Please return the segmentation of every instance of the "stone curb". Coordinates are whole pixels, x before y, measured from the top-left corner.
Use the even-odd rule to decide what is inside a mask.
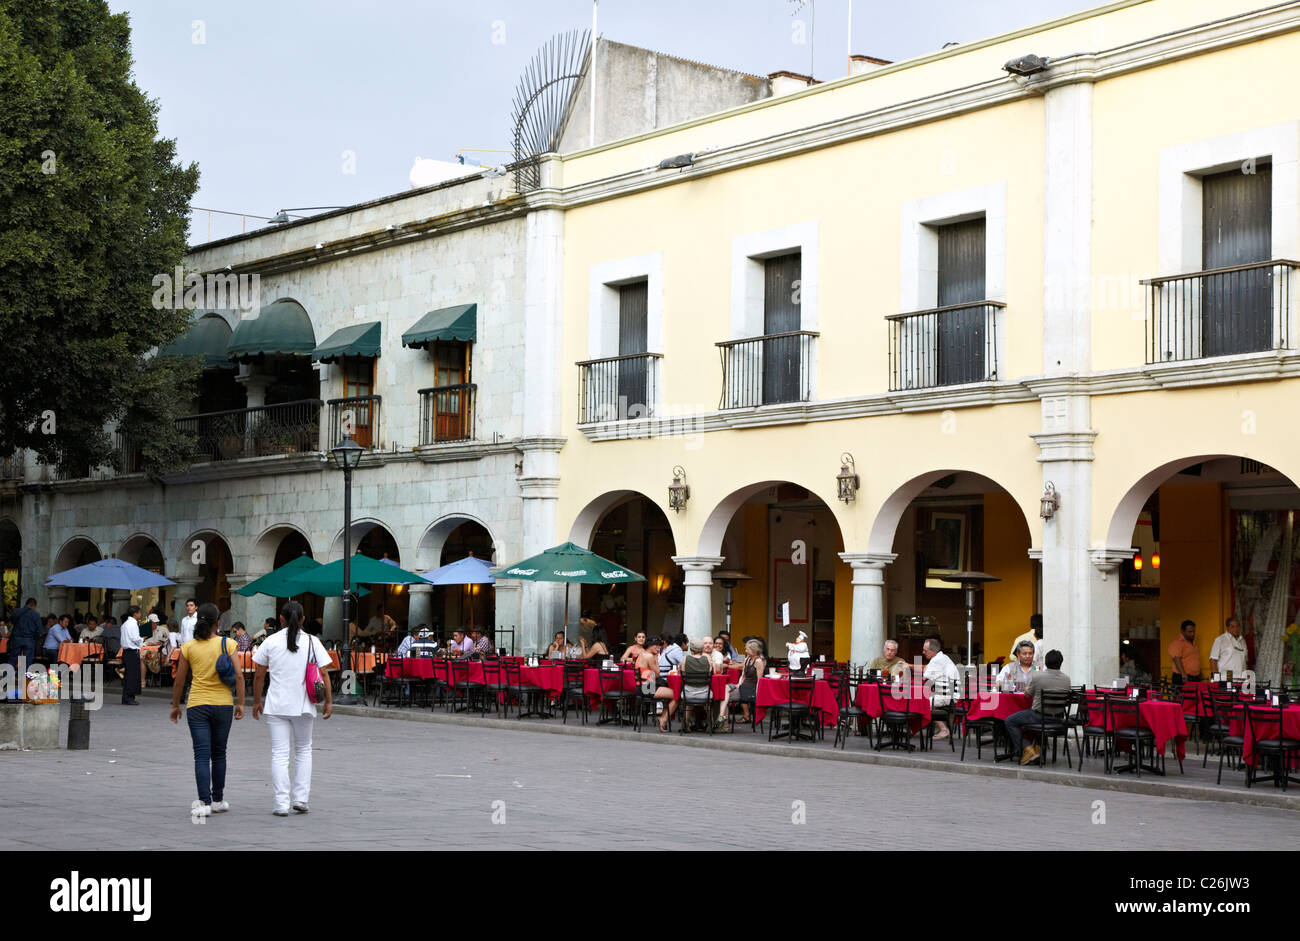
[[[1240,791],[1160,780],[1140,780],[1129,777],[1083,775],[1028,768],[934,760],[898,754],[852,752],[760,741],[730,741],[720,736],[662,734],[655,731],[637,732],[578,724],[570,726],[550,721],[486,718],[475,715],[452,715],[413,710],[339,705],[333,708],[338,715],[484,728],[525,733],[558,734],[630,742],[639,742],[781,757],[828,760],[880,766],[1032,781],[1055,785],[1170,798],[1228,803],[1300,811],[1300,793],[1294,796],[1257,789]],[[141,695],[170,699],[170,691],[144,690]]]

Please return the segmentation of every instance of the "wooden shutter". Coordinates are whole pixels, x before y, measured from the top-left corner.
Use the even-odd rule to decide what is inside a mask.
[[[1202,178],[1203,214],[1203,271],[1269,261],[1272,250],[1271,211],[1271,165],[1260,165],[1253,174],[1238,169]],[[1273,347],[1272,269],[1265,267],[1204,277],[1201,297],[1203,356],[1213,356],[1263,351]]]
[[[619,356],[646,353],[648,348],[648,281],[640,281],[619,287],[619,319],[618,352]],[[620,361],[617,365],[620,417],[647,415],[651,404],[648,400],[648,359],[642,358]]]
[[[986,298],[985,269],[986,221],[982,218],[938,227],[938,307],[966,304],[978,305],[938,314],[937,383],[941,385],[981,381],[985,379],[985,307],[976,303]]]
[[[794,332],[801,329],[800,281],[801,277],[801,252],[768,258],[765,262],[764,335]],[[801,350],[799,337],[783,337],[763,341],[763,391],[762,402],[766,404],[797,401],[801,400]]]

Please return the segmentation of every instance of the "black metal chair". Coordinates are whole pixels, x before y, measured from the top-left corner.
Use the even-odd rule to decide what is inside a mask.
[[[712,673],[694,673],[688,677],[685,673],[681,674],[682,684],[678,704],[678,709],[681,723],[678,734],[684,734],[690,730],[690,718],[693,711],[703,707],[709,732],[713,734],[716,725],[713,716]]]
[[[630,723],[636,724],[631,708],[638,695],[638,691],[634,688],[629,690],[625,681],[623,669],[597,669],[600,694],[600,711],[597,724],[606,724],[612,722],[620,724]]]
[[[974,702],[982,695],[994,695],[993,689],[980,690],[979,677],[972,676],[967,679],[965,694],[961,704],[960,718],[963,746],[961,751],[960,760],[964,760],[970,733],[974,731],[977,751],[977,759],[982,760],[982,749],[985,744],[991,745],[995,762],[1001,760],[998,749],[999,742],[1006,744],[1005,728],[1001,720],[991,716],[970,718]],[[1009,754],[1009,743],[1003,752]]]
[[[1292,776],[1290,763],[1300,755],[1300,739],[1285,737],[1284,710],[1280,706],[1245,704],[1243,708],[1245,719],[1247,736],[1252,739],[1254,761],[1246,763],[1246,784],[1249,789],[1259,777],[1256,769],[1267,759],[1273,766],[1273,774],[1268,778],[1285,792],[1289,781],[1300,783],[1300,778]]]
[[[1184,721],[1189,730],[1189,734],[1196,739],[1198,750],[1203,753],[1203,768],[1208,758],[1205,742],[1200,733],[1203,701],[1202,694],[1202,686],[1185,686],[1177,689],[1169,688],[1160,688],[1160,695],[1176,696],[1181,703]]]
[[[500,662],[500,669],[503,718],[508,718],[512,701],[517,707],[517,717],[522,717],[526,710],[531,712],[539,690],[535,687],[525,685],[522,680],[521,665],[517,662]]]
[[[580,661],[563,661],[564,678],[559,703],[562,710],[563,724],[567,724],[570,704],[574,705],[582,720],[583,725],[587,724],[589,710],[585,692],[585,676],[586,664]]]
[[[932,749],[935,725],[940,722],[947,724],[950,750],[955,753],[955,742],[957,715],[954,708],[958,701],[959,688],[955,683],[944,678],[938,678],[933,682],[930,723],[922,729],[920,738],[922,750]],[[934,702],[934,698],[944,698],[948,700],[945,704],[936,706]]]
[[[403,675],[396,675],[402,671],[403,659],[394,657],[388,660],[380,672],[378,688],[377,705],[401,707],[410,703],[412,680]]]
[[[762,732],[762,722],[757,720],[757,708],[756,704],[757,682],[752,686],[748,687],[741,685],[736,686],[734,697],[729,699],[728,708],[730,724],[729,729],[734,734],[737,710],[741,708],[742,716],[744,711],[741,707],[747,705],[748,709],[751,732]]]
[[[804,737],[799,732],[801,725],[820,720],[820,710],[816,710],[811,701],[815,687],[815,680],[811,677],[790,676],[787,680],[788,688],[786,702],[773,704],[769,709],[769,741],[779,738],[787,738],[790,742]],[[811,725],[807,740],[812,741],[816,739],[816,725]],[[779,732],[781,716],[786,718],[787,726],[785,731]]]
[[[482,663],[484,682],[483,704],[485,715],[489,702],[494,712],[498,711],[502,698],[506,698],[507,688],[507,683],[503,677],[502,666],[499,660],[485,659]]]
[[[916,746],[912,744],[912,720],[923,721],[924,717],[911,711],[906,688],[900,690],[902,695],[896,697],[892,687],[887,680],[881,682],[878,687],[880,700],[880,715],[877,719],[879,729],[873,748],[878,751],[888,748],[914,751]],[[900,710],[895,704],[901,699],[904,705]]]
[[[866,713],[856,705],[853,699],[854,686],[847,673],[834,673],[828,681],[837,704],[838,712],[833,747],[838,745],[843,750],[846,746],[850,732],[859,727],[861,720],[866,717]]]
[[[1143,768],[1142,759],[1143,752],[1149,750],[1153,763],[1147,769],[1164,775],[1164,755],[1157,756],[1153,729],[1143,724],[1139,701],[1133,699],[1113,697],[1107,700],[1107,707],[1112,726],[1111,735],[1113,752],[1117,758],[1122,744],[1127,743],[1130,747],[1130,762],[1119,767],[1112,763],[1111,771],[1115,773],[1134,772],[1139,779]],[[1155,765],[1159,757],[1159,766]]]
[[[452,707],[457,711],[467,711],[472,708],[475,700],[479,701],[481,714],[486,715],[484,684],[480,682],[472,682],[469,678],[469,661],[464,659],[449,660],[449,690],[451,694]],[[456,703],[462,704],[462,708],[456,708]]]
[[[1090,699],[1085,696],[1078,708],[1079,723],[1082,739],[1079,745],[1080,769],[1082,773],[1085,759],[1090,747],[1100,743],[1102,752],[1105,773],[1110,774],[1113,755],[1113,738],[1111,730],[1113,723],[1108,713],[1108,704],[1111,697],[1099,692],[1095,698]]]
[[[1211,745],[1217,748],[1219,755],[1219,764],[1216,784],[1221,784],[1223,767],[1225,757],[1232,759],[1229,766],[1231,770],[1239,767],[1239,761],[1242,757],[1245,742],[1244,731],[1245,716],[1242,705],[1233,694],[1207,693],[1206,700],[1210,705],[1212,720],[1207,729],[1207,737],[1204,744],[1205,756],[1202,763],[1204,768]],[[1242,734],[1234,735],[1231,728],[1233,722],[1240,724]]]
[[[1046,742],[1051,741],[1052,763],[1056,762],[1058,741],[1064,738],[1064,748],[1067,759],[1067,765],[1072,771],[1072,764],[1069,747],[1069,725],[1067,719],[1074,697],[1074,690],[1043,690],[1038,693],[1039,701],[1038,718],[1024,729],[1026,733],[1032,733],[1040,751],[1038,762],[1041,766],[1046,763]]]

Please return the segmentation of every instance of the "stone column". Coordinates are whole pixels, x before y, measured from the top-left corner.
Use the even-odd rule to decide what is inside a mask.
[[[63,587],[51,587],[47,589],[48,599],[48,607],[41,613],[59,616],[65,613],[69,614],[73,613],[68,608],[70,589]],[[20,606],[25,599],[19,599]]]
[[[839,553],[840,559],[851,566],[853,571],[853,584],[850,660],[856,664],[865,664],[882,655],[884,641],[886,637],[886,617],[884,569],[896,559],[898,555],[891,553],[846,553]]]
[[[171,616],[175,618],[178,625],[181,619],[185,614],[185,604],[187,600],[193,599],[200,604],[213,599],[201,599],[196,596],[197,587],[203,580],[196,575],[177,575],[171,577],[176,584],[172,591],[174,592]],[[232,609],[234,602],[234,596],[232,596]]]
[[[495,627],[514,630],[513,642],[514,652],[520,654],[535,652],[544,653],[545,645],[539,650],[530,643],[526,643],[522,630],[521,608],[523,583],[517,580],[505,579],[498,579],[492,589],[495,593]],[[508,637],[503,638],[497,637],[497,645],[511,649],[512,640]]]
[[[1118,675],[1119,663],[1119,567],[1134,555],[1132,546],[1093,548],[1089,554],[1093,569],[1090,586],[1091,646],[1086,652],[1086,658],[1078,661],[1079,676],[1066,664],[1062,667],[1076,686],[1082,683],[1088,685],[1108,683]]]
[[[421,624],[432,624],[432,585],[427,584],[423,585],[413,584],[407,587],[409,592],[408,613],[408,624],[410,628],[416,628]]]
[[[724,557],[684,556],[674,556],[671,560],[684,570],[683,632],[692,640],[698,640],[714,634],[712,619],[712,591],[713,583],[712,572],[724,561]]]
[[[275,599],[260,594],[252,597],[245,597],[235,593],[238,589],[243,587],[259,576],[243,573],[227,573],[227,580],[231,590],[231,623],[237,621],[242,622],[250,633],[255,634],[260,630],[265,619],[279,613],[274,610]]]
[[[324,597],[322,612],[322,621],[323,625],[322,638],[328,640],[333,640],[341,643],[343,637],[342,606],[342,598],[338,595]],[[355,620],[355,610],[353,614]]]

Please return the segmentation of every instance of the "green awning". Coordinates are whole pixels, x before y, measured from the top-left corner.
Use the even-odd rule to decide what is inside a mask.
[[[204,368],[236,368],[236,364],[230,361],[227,354],[227,348],[233,332],[221,316],[204,316],[192,324],[186,333],[176,340],[159,349],[157,356],[201,356]]]
[[[437,340],[453,340],[471,342],[476,340],[477,303],[472,303],[432,311],[426,314],[409,330],[402,335],[403,346],[414,348],[422,348]]]
[[[314,331],[306,311],[295,301],[282,299],[260,309],[256,317],[242,318],[232,335],[227,348],[229,359],[248,360],[262,355],[273,354],[310,356],[316,347]]]
[[[375,321],[341,328],[332,334],[313,351],[312,358],[315,362],[329,363],[346,356],[374,358],[379,357],[381,341],[381,322]]]

